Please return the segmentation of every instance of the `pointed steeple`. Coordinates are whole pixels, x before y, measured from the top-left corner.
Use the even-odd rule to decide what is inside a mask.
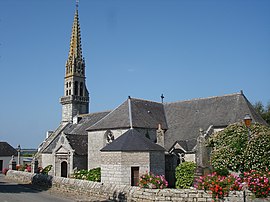
[[[59,100],[62,105],[62,122],[72,122],[74,116],[78,114],[85,114],[89,112],[89,94],[86,87],[85,74],[85,62],[82,56],[81,34],[80,29],[78,10],[78,1],[76,1],[76,7],[72,29],[71,37],[70,42],[70,47],[67,61],[66,62],[66,68],[64,88],[64,96]]]
[[[78,2],[76,2],[76,7],[73,24],[72,28],[72,32],[70,42],[70,47],[69,52],[68,59],[66,63],[66,77],[74,75],[82,76],[83,77],[85,76],[84,72],[85,64],[83,56],[82,58],[82,53],[81,36],[79,20],[78,11]]]

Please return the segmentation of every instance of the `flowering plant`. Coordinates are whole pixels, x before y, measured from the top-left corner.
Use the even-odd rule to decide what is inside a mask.
[[[228,196],[230,190],[233,190],[230,188],[235,187],[236,189],[236,186],[232,186],[237,180],[235,176],[233,175],[224,176],[218,175],[215,171],[214,173],[198,178],[195,185],[194,184],[195,188],[205,190],[205,191],[210,190],[212,194],[212,198],[217,199],[222,199],[227,196]],[[237,189],[241,186],[238,184]]]
[[[252,170],[259,170],[264,171],[270,167],[270,127],[257,123],[252,124],[250,127],[250,137],[247,128],[244,123],[235,123],[228,126],[224,130],[211,134],[207,141],[207,146],[212,147],[211,156],[211,162],[212,166],[216,169],[221,169],[226,168],[232,171],[238,172],[242,172]]]
[[[93,181],[100,182],[101,180],[101,168],[99,167],[100,168],[95,168],[88,171],[89,170],[81,170],[74,172],[73,176],[75,179],[79,179]]]
[[[4,168],[2,171],[3,174],[6,175],[8,170],[10,170],[8,168]]]
[[[139,180],[139,184],[138,185],[142,188],[161,189],[166,188],[168,185],[168,183],[163,175],[155,175],[152,173],[146,173],[141,176]]]
[[[270,195],[270,172],[264,172],[252,170],[249,172],[245,172],[244,175],[244,180],[247,184],[248,185],[248,189],[255,194],[256,198],[265,198]]]
[[[209,175],[201,177],[196,180],[195,188],[204,190],[205,191],[210,190],[212,193],[212,198],[217,199],[222,199],[227,196],[228,196],[230,190],[231,191],[238,191],[243,190],[245,184],[249,190],[254,194],[256,198],[265,198],[270,195],[270,172],[265,172],[252,170],[249,172],[245,172],[243,176],[239,177],[231,174],[227,176],[224,176],[218,175],[215,172]]]

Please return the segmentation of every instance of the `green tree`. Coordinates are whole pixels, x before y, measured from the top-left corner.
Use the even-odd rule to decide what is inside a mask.
[[[270,102],[267,102],[269,103],[265,106],[263,105],[261,101],[257,101],[259,102],[255,102],[255,104],[253,104],[253,106],[257,112],[261,115],[264,120],[270,125]]]
[[[252,124],[250,128],[251,132],[251,137],[249,141],[248,136],[248,131],[246,127],[243,123],[236,123],[229,126],[222,131],[215,133],[209,137],[208,142],[208,146],[212,146],[211,158],[211,162],[212,166],[216,169],[228,169],[232,171],[247,171],[252,169],[266,171],[270,166],[270,128],[266,126],[256,123]]]

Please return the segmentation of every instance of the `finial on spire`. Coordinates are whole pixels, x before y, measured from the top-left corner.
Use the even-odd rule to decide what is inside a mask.
[[[76,0],[76,9],[78,9],[79,0]]]

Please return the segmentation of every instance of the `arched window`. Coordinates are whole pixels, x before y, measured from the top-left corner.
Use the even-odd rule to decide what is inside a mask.
[[[66,88],[68,88],[68,81],[66,84]]]
[[[75,81],[75,84],[74,89],[75,95],[78,95],[78,81]]]
[[[68,90],[66,90],[66,96],[68,96]]]
[[[80,96],[84,96],[83,93],[83,82],[80,82]]]
[[[69,95],[71,95],[71,88],[69,91]]]
[[[71,82],[69,82],[69,87],[71,87]]]

